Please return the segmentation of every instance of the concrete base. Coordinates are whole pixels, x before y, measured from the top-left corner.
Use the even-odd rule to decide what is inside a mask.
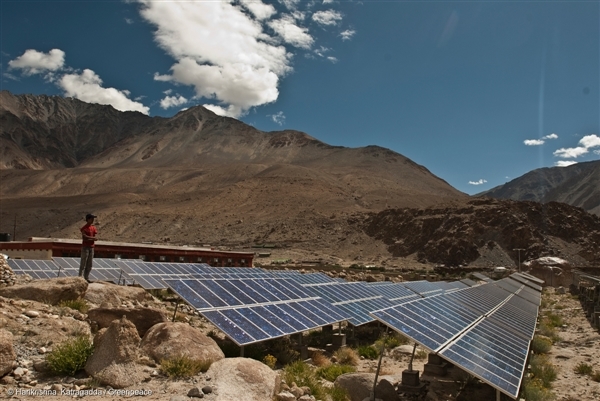
[[[332,342],[334,351],[345,346],[346,346],[346,335],[344,334],[334,333],[333,336]]]
[[[415,370],[410,370],[406,369],[402,371],[402,378],[401,385],[405,386],[414,387],[415,387],[420,385],[419,376],[419,371]]]
[[[308,353],[308,346],[300,346],[298,347],[298,351],[300,354],[300,358],[301,360],[305,360],[309,358]]]
[[[442,359],[439,355],[430,353],[428,356],[428,363],[425,363],[423,373],[426,374],[440,376],[446,376],[449,365],[446,361]]]
[[[325,333],[332,333],[334,329],[333,325],[327,325],[322,327],[322,332]]]

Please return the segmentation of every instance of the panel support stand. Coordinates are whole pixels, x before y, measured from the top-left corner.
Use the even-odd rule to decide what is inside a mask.
[[[172,318],[172,322],[175,322],[176,314],[177,314],[177,310],[179,305],[179,301],[177,301],[175,306],[174,313]]]
[[[240,349],[240,357],[244,357],[244,346],[241,346]]]

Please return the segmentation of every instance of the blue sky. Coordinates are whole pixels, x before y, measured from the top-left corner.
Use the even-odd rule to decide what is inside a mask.
[[[496,1],[304,1],[300,0],[174,1],[11,1],[1,0],[1,87],[11,92],[71,96],[90,102],[109,104],[120,110],[135,110],[154,116],[170,116],[193,105],[204,105],[221,114],[232,116],[265,131],[292,129],[303,131],[329,144],[352,147],[378,145],[392,149],[425,166],[459,190],[473,194],[504,183],[534,169],[600,159],[600,2]]]

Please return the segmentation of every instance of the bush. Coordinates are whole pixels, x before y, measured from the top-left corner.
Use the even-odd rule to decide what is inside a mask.
[[[526,379],[523,384],[520,397],[528,401],[550,401],[555,399],[555,395],[551,391],[544,387],[540,380],[532,380]]]
[[[210,360],[196,360],[184,355],[182,355],[167,359],[160,360],[161,369],[168,377],[175,378],[181,378],[194,376],[201,372],[206,372],[212,363]]]
[[[331,365],[331,361],[322,353],[319,351],[315,351],[317,352],[314,352],[311,358],[312,361],[315,366],[319,367],[323,367]]]
[[[577,374],[588,375],[592,375],[593,371],[593,370],[592,366],[583,362],[581,362],[574,369]]]
[[[356,370],[355,366],[345,365],[341,365],[335,364],[325,367],[319,368],[316,372],[317,377],[327,380],[331,382],[335,381],[336,378],[341,375],[347,373],[355,372]]]
[[[344,347],[337,350],[334,354],[337,360],[340,365],[348,365],[357,366],[359,362],[359,356],[355,350],[348,347]]]
[[[58,306],[62,308],[67,307],[71,309],[76,310],[82,313],[87,313],[89,307],[84,299],[78,299],[74,300],[64,300],[59,303]]]
[[[93,344],[87,336],[80,336],[62,343],[57,346],[47,355],[46,360],[50,371],[59,375],[73,375],[78,371],[84,368],[86,362],[93,352]]]
[[[557,371],[554,365],[551,364],[546,356],[538,355],[534,355],[531,359],[531,372],[534,378],[541,381],[544,388],[551,388],[552,383],[557,377]]]
[[[564,325],[564,321],[561,316],[548,312],[545,317],[544,319],[547,324],[552,327],[559,327],[563,325]]]
[[[532,351],[536,354],[544,354],[548,353],[552,346],[552,342],[549,338],[541,337],[537,335],[535,335],[532,340],[531,347]]]
[[[408,344],[409,340],[405,337],[396,333],[391,335],[385,335],[378,339],[374,344],[374,347],[379,351],[381,349],[383,343],[385,350],[390,350],[404,344]]]
[[[318,399],[324,400],[329,399],[333,401],[346,401],[349,399],[346,392],[342,389],[333,387],[334,388],[326,388],[320,383],[314,370],[308,365],[302,361],[297,361],[283,367],[283,379],[288,385],[294,382],[300,387],[306,386],[310,388],[311,392],[311,395]]]
[[[377,349],[372,346],[362,346],[357,349],[358,355],[367,359],[376,359],[379,355],[379,353]]]
[[[268,366],[272,369],[274,369],[277,361],[277,358],[273,356],[270,353],[263,358],[263,363]]]

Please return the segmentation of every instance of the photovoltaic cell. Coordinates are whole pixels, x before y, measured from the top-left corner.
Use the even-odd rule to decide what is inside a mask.
[[[528,286],[533,289],[539,292],[543,291],[542,290],[542,286],[537,283],[532,281],[517,273],[515,273],[509,276],[512,280],[513,280],[517,281]]]
[[[421,298],[422,297],[410,290],[400,283],[382,282],[375,282],[371,283],[367,283],[366,285],[376,292],[395,304]]]
[[[480,273],[473,273],[472,276],[478,279],[483,281],[490,282],[494,281],[494,280],[487,276]]]
[[[42,279],[55,278],[59,276],[59,267],[51,260],[40,260],[18,259],[8,259],[8,263],[15,274],[27,274],[36,279]],[[65,276],[66,274],[62,272],[61,276]]]

